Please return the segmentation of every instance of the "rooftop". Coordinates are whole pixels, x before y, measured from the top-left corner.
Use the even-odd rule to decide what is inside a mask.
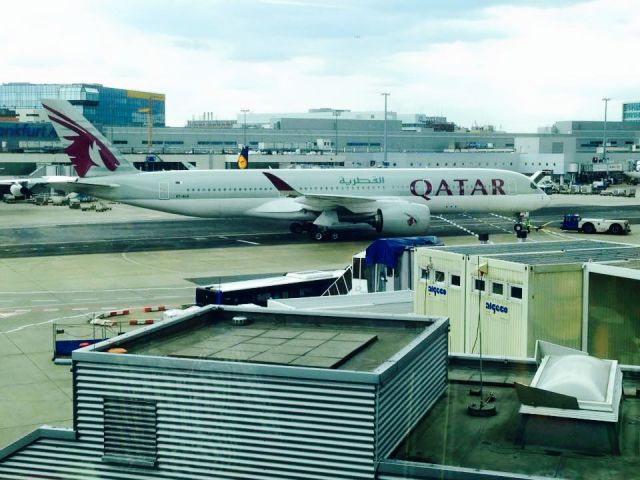
[[[622,404],[619,439],[620,455],[614,455],[607,452],[607,438],[603,442],[603,451],[594,453],[573,448],[561,444],[562,437],[554,443],[526,442],[524,447],[515,442],[520,418],[519,412],[520,404],[513,383],[517,382],[529,385],[535,373],[533,364],[521,363],[508,364],[502,361],[483,361],[484,397],[494,394],[497,413],[494,417],[479,418],[466,414],[468,405],[479,402],[478,396],[470,396],[470,388],[478,386],[479,374],[476,362],[452,360],[449,367],[449,387],[447,392],[398,447],[391,457],[396,460],[408,460],[412,462],[455,466],[474,470],[478,469],[549,478],[585,479],[626,478],[634,477],[640,465],[640,446],[636,440],[639,432],[635,420],[640,414],[640,398],[635,397],[637,378],[627,373],[623,378],[625,394]],[[552,428],[562,429],[560,436],[571,437],[571,431],[558,419],[553,419]],[[543,432],[542,439],[550,439],[549,432]],[[528,438],[535,438],[536,432],[532,431]]]
[[[627,244],[594,240],[571,240],[569,241],[528,242],[456,246],[450,247],[430,247],[431,250],[440,250],[470,256],[480,256],[486,258],[498,258],[502,260],[530,265],[561,264],[592,262],[605,262],[635,260],[640,260],[640,246]]]
[[[195,313],[192,322],[179,320],[136,331],[100,344],[95,348],[100,351],[107,351],[111,348],[125,348],[129,355],[170,357],[174,358],[246,363],[373,372],[395,354],[403,349],[420,336],[432,321],[426,317],[412,318],[408,317],[397,321],[384,319],[380,316],[365,314],[358,318],[345,313],[331,314],[325,313],[290,313],[274,310],[262,311],[258,308],[244,307],[223,307],[208,306]]]

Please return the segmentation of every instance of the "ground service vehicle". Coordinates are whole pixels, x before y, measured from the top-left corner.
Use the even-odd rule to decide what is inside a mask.
[[[615,220],[605,219],[583,218],[578,214],[566,214],[561,225],[561,230],[571,230],[589,234],[594,233],[608,233],[620,235],[628,233],[631,231],[628,220]]]

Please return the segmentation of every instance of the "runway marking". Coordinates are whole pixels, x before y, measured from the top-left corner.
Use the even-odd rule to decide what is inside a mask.
[[[437,218],[473,236],[477,237],[478,235],[474,232],[452,221],[441,216],[432,216],[432,218]]]
[[[77,308],[73,308],[70,310],[75,311],[86,311],[90,309],[87,307],[75,307]]]
[[[15,311],[7,312],[0,312],[0,319],[2,319],[21,314],[30,312],[32,310],[13,310]]]
[[[31,302],[36,303],[50,302],[55,303],[59,303],[54,300],[46,299],[32,299]]]
[[[243,240],[238,239],[235,241],[240,242],[253,245],[260,245],[260,243],[254,242]]]
[[[165,290],[173,291],[182,289],[187,290],[192,290],[194,286],[171,286],[169,287],[159,287],[137,288],[128,288],[110,289],[100,290],[101,293],[108,292],[138,292],[161,291],[167,291]],[[64,294],[91,293],[96,293],[92,290],[65,290],[59,291],[48,290],[44,291],[23,291],[19,292],[11,291],[0,291],[0,294],[21,295],[46,294]]]
[[[46,312],[53,312],[58,311],[61,309],[57,308],[46,308],[41,311]]]
[[[95,301],[99,299],[97,298],[79,298],[77,299],[73,299],[73,302],[77,302],[77,303],[89,301]]]
[[[473,217],[467,214],[462,214],[465,216],[470,219],[474,220],[478,222],[482,225],[487,225],[491,226],[491,227],[502,231],[506,233],[511,233],[511,230],[505,228],[500,225],[498,225],[489,222],[480,218]],[[492,215],[499,218],[505,219],[507,217],[501,217],[497,215],[491,213],[490,215]]]
[[[0,333],[5,334],[14,333],[30,327],[44,325],[52,323],[57,321],[70,319],[74,318],[85,317],[87,314],[80,314],[82,315],[77,315],[64,317],[60,317],[37,323],[29,324],[25,325],[6,331],[2,331]]]

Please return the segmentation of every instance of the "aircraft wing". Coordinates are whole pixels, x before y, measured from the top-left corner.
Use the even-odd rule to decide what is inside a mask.
[[[19,184],[25,186],[31,186],[48,184],[63,183],[68,183],[77,181],[78,177],[64,176],[46,176],[42,177],[28,177],[20,178],[4,179],[0,179],[0,185],[8,185]]]
[[[120,186],[117,184],[94,183],[74,176],[43,176],[41,177],[31,177],[4,179],[0,179],[0,185],[8,185],[12,186],[12,194],[20,194],[30,193],[39,187],[49,187],[64,186],[73,189],[74,187],[83,186],[113,188]],[[17,189],[21,190],[19,193]]]
[[[381,199],[378,197],[370,197],[313,193],[300,193],[283,180],[270,172],[263,172],[276,188],[283,196],[295,199],[295,202],[302,205],[310,210],[321,212],[325,210],[341,207],[345,208],[355,213],[363,213],[369,211],[375,212],[375,202]]]

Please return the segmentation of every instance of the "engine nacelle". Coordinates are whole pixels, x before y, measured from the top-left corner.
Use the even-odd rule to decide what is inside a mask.
[[[27,188],[18,183],[13,183],[10,187],[9,189],[11,194],[16,197],[25,196],[30,196],[32,192]]]
[[[371,225],[380,233],[388,235],[403,236],[411,236],[426,234],[430,221],[430,209],[425,205],[414,204],[406,202],[380,202],[379,207]]]

